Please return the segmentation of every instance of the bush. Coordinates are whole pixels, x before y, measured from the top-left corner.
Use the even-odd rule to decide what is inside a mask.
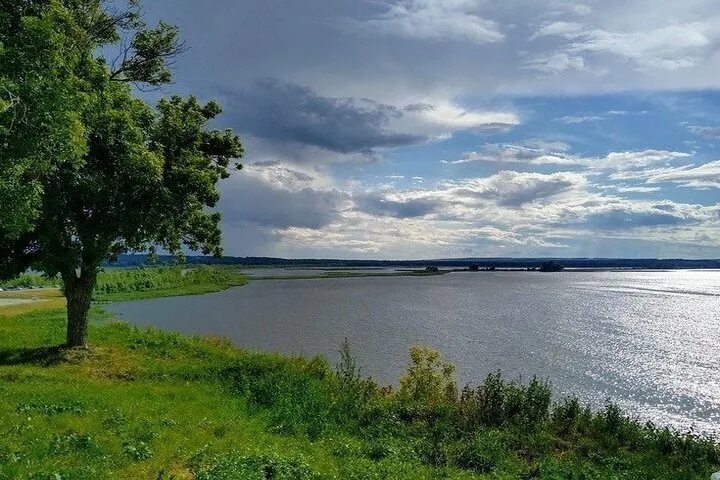
[[[74,431],[69,431],[64,434],[57,434],[53,436],[50,447],[51,451],[56,454],[63,454],[90,450],[98,448],[93,441],[92,436],[88,434],[81,434]]]
[[[511,452],[504,433],[497,430],[489,430],[478,433],[475,439],[470,442],[459,443],[455,448],[453,454],[453,463],[460,468],[473,471],[482,474],[490,473],[503,464],[508,463]]]
[[[272,431],[283,434],[306,434],[312,439],[316,438],[333,425],[338,417],[338,411],[333,400],[332,383],[327,380],[334,374],[325,361],[318,358],[312,360],[296,359],[289,361],[281,357],[262,355],[249,355],[226,369],[220,376],[231,379],[233,389],[248,398],[252,406],[268,409]]]
[[[460,418],[462,424],[467,431],[481,427],[497,427],[509,424],[519,424],[527,428],[534,428],[540,425],[548,417],[551,400],[551,392],[548,384],[535,378],[527,385],[518,384],[505,381],[499,372],[489,375],[479,387],[474,390],[467,387],[463,390],[459,403]]]
[[[6,289],[21,288],[48,288],[57,286],[61,284],[59,277],[53,278],[49,278],[37,273],[26,273],[18,276],[13,279],[2,282],[0,282],[0,288]]]
[[[453,402],[457,396],[457,390],[454,378],[455,367],[443,359],[439,352],[428,347],[414,346],[410,350],[410,363],[406,373],[400,378],[399,400],[422,406],[431,407]]]
[[[356,422],[363,421],[369,410],[372,399],[378,395],[378,389],[375,383],[369,378],[364,378],[351,352],[348,340],[345,338],[340,349],[340,361],[337,365],[335,371],[338,382],[337,409],[339,415],[349,422]]]

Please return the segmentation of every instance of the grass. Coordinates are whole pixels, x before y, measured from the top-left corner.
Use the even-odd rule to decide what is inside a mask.
[[[235,286],[247,284],[247,278],[236,267],[222,266],[195,266],[186,268],[180,267],[122,268],[106,269],[99,274],[94,297],[95,301],[117,301],[150,298],[164,296],[194,295],[219,291]]]
[[[196,266],[190,267],[171,266],[167,267],[123,268],[107,268],[99,273],[93,299],[99,302],[133,300],[158,297],[201,294],[219,291],[247,283],[247,278],[236,268],[228,266]],[[36,273],[26,273],[12,280],[0,283],[0,289],[25,289],[0,292],[0,298],[34,298],[61,297],[60,291],[63,282],[58,278],[48,278]],[[37,293],[35,289],[52,289],[56,289],[56,293]]]
[[[89,351],[64,351],[55,347],[64,339],[64,313],[50,293],[34,312],[6,306],[0,310],[0,479],[199,479],[203,480],[258,479],[617,479],[706,480],[720,465],[720,451],[713,441],[633,421],[611,404],[604,411],[592,411],[573,398],[554,404],[547,384],[536,379],[526,384],[509,383],[496,373],[475,388],[457,389],[452,367],[430,348],[413,348],[407,371],[395,392],[361,376],[347,345],[343,346],[341,363],[334,367],[321,358],[296,358],[238,350],[223,339],[193,337],[150,329],[138,329],[116,321],[99,306],[93,307]]]

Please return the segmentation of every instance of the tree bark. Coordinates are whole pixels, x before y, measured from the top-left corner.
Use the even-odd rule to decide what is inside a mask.
[[[67,335],[66,346],[69,348],[83,348],[87,346],[87,335],[89,315],[89,310],[91,305],[92,295],[96,284],[97,274],[95,267],[91,269],[81,269],[79,277],[75,272],[63,275],[65,295],[67,302]]]

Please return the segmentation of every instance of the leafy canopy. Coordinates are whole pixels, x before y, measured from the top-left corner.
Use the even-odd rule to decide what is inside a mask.
[[[184,246],[208,254],[221,254],[220,214],[211,210],[219,199],[217,186],[244,153],[240,141],[232,132],[209,129],[208,124],[222,112],[217,102],[201,103],[195,97],[162,99],[154,108],[135,95],[132,87],[153,88],[171,81],[170,65],[174,56],[183,50],[176,28],[163,23],[152,29],[143,22],[137,2],[131,1],[127,10],[115,11],[99,0],[0,0],[0,205],[13,207],[0,209],[0,277],[11,277],[31,266],[51,275],[94,270],[102,261],[125,252],[161,249],[180,254]],[[106,60],[98,52],[117,52],[114,60]]]

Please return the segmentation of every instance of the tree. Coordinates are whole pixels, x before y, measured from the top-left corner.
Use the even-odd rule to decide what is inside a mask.
[[[19,206],[0,212],[0,278],[9,278],[29,268],[62,277],[67,304],[67,347],[86,346],[88,314],[100,264],[125,252],[165,250],[181,256],[184,248],[208,254],[221,255],[220,214],[211,210],[219,199],[217,185],[244,154],[242,144],[231,130],[211,130],[207,125],[222,112],[216,102],[200,103],[195,97],[161,99],[154,109],[133,93],[133,85],[141,89],[158,87],[171,81],[169,66],[174,56],[183,50],[176,28],[162,23],[154,29],[144,24],[137,2],[131,0],[127,10],[113,11],[101,0],[0,0],[0,203]],[[116,61],[108,61],[96,53],[114,48],[118,53]]]
[[[542,272],[559,272],[563,271],[565,267],[561,264],[555,261],[547,261],[542,263],[539,270]]]

